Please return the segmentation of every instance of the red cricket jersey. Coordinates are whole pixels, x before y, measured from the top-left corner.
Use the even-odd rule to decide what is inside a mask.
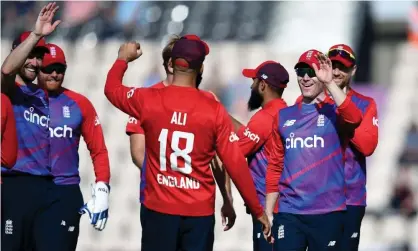
[[[246,162],[237,143],[237,137],[234,132],[232,123],[224,107],[218,102],[208,97],[196,88],[171,85],[163,89],[147,88],[130,88],[122,85],[123,76],[128,64],[122,60],[117,60],[108,74],[105,89],[105,94],[109,101],[119,109],[133,117],[138,118],[145,132],[146,148],[146,180],[143,204],[148,208],[161,213],[186,216],[206,216],[214,214],[215,198],[215,182],[209,164],[216,152],[224,164],[229,174],[254,216],[259,217],[263,214],[263,209],[258,201],[255,188]]]
[[[137,119],[131,116],[130,115],[126,126],[126,133],[127,135],[136,134],[144,134],[143,128],[141,126]],[[167,86],[162,81],[155,84],[148,88],[150,88],[161,89]]]
[[[144,134],[144,131],[137,119],[131,116],[130,115],[126,126],[126,133],[127,135],[136,134]],[[167,86],[162,81],[155,84],[148,88],[150,88],[161,89]],[[201,90],[202,93],[206,96],[213,99],[217,99],[216,98],[213,92]]]
[[[266,187],[266,171],[268,163],[268,157],[270,153],[270,149],[266,145],[267,141],[271,139],[273,131],[272,129],[272,125],[279,111],[287,106],[286,102],[280,97],[269,102],[261,109],[254,114],[246,126],[243,126],[238,130],[237,135],[239,138],[239,142],[240,148],[247,160],[260,203],[265,207]],[[276,212],[278,210],[276,206]]]
[[[2,93],[1,96],[1,165],[8,168],[12,168],[15,164],[17,157],[17,151],[18,147],[17,142],[16,123],[13,110],[13,107],[9,99],[6,95]]]

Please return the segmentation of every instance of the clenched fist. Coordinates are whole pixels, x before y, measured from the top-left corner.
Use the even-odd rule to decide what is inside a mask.
[[[141,56],[142,55],[142,51],[138,42],[129,42],[121,45],[118,52],[118,59],[123,60],[124,60],[129,63],[135,60]]]

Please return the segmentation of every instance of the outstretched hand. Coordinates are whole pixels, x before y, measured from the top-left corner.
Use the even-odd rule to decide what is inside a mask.
[[[41,10],[37,19],[33,33],[39,36],[46,36],[52,33],[61,22],[61,20],[56,20],[56,21],[52,23],[53,17],[54,19],[55,14],[59,8],[59,5],[58,7],[54,1],[53,3],[49,3],[45,6]]]
[[[319,62],[319,66],[315,64],[312,65],[318,80],[326,84],[328,84],[332,82],[333,75],[332,68],[332,63],[330,59],[326,56],[323,54],[322,54],[315,55]]]

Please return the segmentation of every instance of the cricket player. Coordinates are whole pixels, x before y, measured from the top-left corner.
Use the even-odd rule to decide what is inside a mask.
[[[54,3],[49,3],[42,8],[36,21],[34,30],[30,32],[24,32],[13,41],[12,50],[3,63],[1,69],[1,91],[8,96],[12,104],[15,117],[18,143],[18,154],[16,163],[12,168],[2,165],[2,177],[1,202],[2,206],[1,219],[1,232],[2,238],[1,249],[5,251],[12,250],[25,250],[33,248],[33,236],[34,230],[33,226],[37,220],[36,216],[38,212],[48,207],[51,203],[49,187],[54,185],[52,178],[50,157],[51,149],[48,122],[50,112],[47,93],[33,83],[41,66],[44,54],[48,52],[44,38],[55,30],[60,21],[52,21],[59,7]]]
[[[289,75],[287,71],[281,64],[274,61],[268,61],[261,63],[256,69],[244,69],[242,72],[244,76],[253,80],[251,87],[251,95],[248,102],[248,110],[253,111],[261,107],[261,109],[254,114],[246,126],[242,124],[232,117],[235,128],[237,128],[238,143],[242,152],[247,160],[260,203],[265,207],[266,186],[265,182],[267,165],[267,157],[270,151],[266,147],[266,142],[271,138],[272,132],[272,125],[275,117],[279,110],[287,107],[286,102],[281,98],[289,80]],[[253,218],[253,251],[271,251],[273,247],[263,236],[261,225],[256,218]]]
[[[179,250],[212,250],[214,238],[214,216],[215,186],[209,163],[217,153],[254,216],[262,222],[265,236],[269,236],[270,225],[256,194],[247,165],[237,143],[232,124],[226,111],[220,103],[202,94],[196,87],[197,73],[202,71],[207,50],[201,41],[182,38],[174,44],[172,51],[172,61],[174,66],[173,84],[162,89],[144,88],[130,88],[123,86],[122,81],[128,63],[141,56],[142,52],[138,43],[126,43],[120,47],[118,57],[108,74],[105,89],[105,95],[114,106],[126,113],[140,120],[145,133],[146,143],[146,180],[143,203],[141,207],[142,241],[142,250],[164,251]],[[164,241],[160,240],[163,235]]]
[[[81,213],[87,213],[94,228],[98,230],[104,230],[108,215],[108,204],[110,171],[108,154],[104,139],[103,133],[98,116],[91,102],[84,96],[63,87],[63,83],[67,67],[66,57],[62,49],[54,44],[45,44],[50,52],[45,54],[38,76],[38,84],[42,89],[47,91],[50,111],[49,118],[50,143],[51,149],[50,154],[51,172],[55,185],[50,188],[55,192],[54,202],[50,207],[39,214],[38,221],[35,225],[35,240],[38,250],[76,250],[79,232],[80,215],[79,211],[82,207]],[[93,161],[94,170],[96,177],[96,183],[92,191],[92,198],[83,208],[83,197],[79,185],[80,181],[79,170],[79,144],[81,136],[84,139]]]
[[[274,123],[272,140],[268,142],[266,148],[270,150],[266,179],[267,194],[266,201],[266,211],[268,215],[272,215],[280,193],[278,213],[274,213],[274,235],[276,239],[274,246],[275,250],[286,251],[303,251],[307,248],[311,251],[334,250],[341,250],[341,240],[346,206],[344,168],[344,153],[349,140],[345,133],[358,127],[362,119],[361,112],[346,94],[333,81],[331,60],[317,50],[309,50],[301,55],[298,62],[295,66],[298,82],[303,96],[302,102],[279,111]],[[325,97],[324,86],[333,98],[333,102],[327,102]]]
[[[15,165],[17,157],[17,144],[16,123],[12,105],[9,99],[6,95],[2,93],[1,96],[1,165],[7,168],[11,168]]]
[[[224,202],[221,210],[222,222],[224,226],[224,230],[226,231],[233,227],[236,219],[236,214],[233,205],[233,199],[230,180],[229,177],[225,177],[225,172],[218,164],[216,159],[214,159],[212,164],[210,165]],[[126,133],[130,139],[130,149],[133,162],[141,170],[143,167],[143,163],[145,156],[145,139],[144,132],[138,120],[130,116],[126,128]],[[171,84],[173,79],[173,69],[171,59],[171,53],[174,43],[181,38],[178,36],[173,36],[165,47],[162,52],[163,64],[166,74],[166,79],[150,87],[151,88],[161,89]],[[145,172],[141,172],[140,195],[140,201],[143,202],[143,195],[145,184]],[[217,97],[211,92],[201,90],[202,93],[208,97],[217,100]],[[201,40],[198,36],[190,34],[182,36],[184,38],[194,40]],[[202,73],[199,72],[196,87],[198,87],[202,78]],[[207,49],[207,53],[209,54],[209,47],[206,43],[202,41]]]
[[[356,72],[356,57],[354,52],[348,45],[342,44],[338,44],[331,47],[328,52],[328,56],[332,62],[333,74],[333,80],[346,94],[351,100],[360,110],[363,116],[362,122],[351,137],[349,146],[346,150],[345,155],[346,160],[344,169],[345,173],[347,203],[347,210],[344,223],[344,232],[342,241],[341,250],[350,251],[357,251],[359,244],[361,223],[365,213],[366,203],[366,157],[372,155],[378,144],[378,120],[376,103],[373,98],[362,95],[351,88],[351,81]]]

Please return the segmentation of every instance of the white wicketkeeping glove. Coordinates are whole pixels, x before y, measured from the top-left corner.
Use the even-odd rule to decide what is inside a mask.
[[[82,214],[88,213],[89,218],[91,223],[96,230],[102,231],[105,227],[108,217],[109,202],[109,198],[110,186],[103,182],[97,182],[95,186],[91,185],[92,193],[92,198],[80,209],[79,213]]]

